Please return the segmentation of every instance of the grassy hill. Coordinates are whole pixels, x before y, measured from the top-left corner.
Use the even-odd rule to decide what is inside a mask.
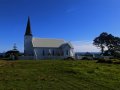
[[[0,61],[0,90],[119,90],[120,88],[120,65],[108,64],[103,64],[97,63],[94,61],[65,61],[57,60],[33,61],[29,60],[27,61]]]

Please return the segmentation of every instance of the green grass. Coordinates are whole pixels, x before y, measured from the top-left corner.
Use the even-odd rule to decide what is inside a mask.
[[[97,63],[94,61],[72,61],[54,60],[49,60],[35,61],[29,60],[25,61],[19,60],[21,61],[0,61],[0,90],[120,90],[120,65],[110,64],[103,64]]]

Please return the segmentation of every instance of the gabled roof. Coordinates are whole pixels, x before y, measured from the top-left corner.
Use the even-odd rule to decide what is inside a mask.
[[[70,43],[72,42],[67,42],[68,45],[72,48],[74,48],[72,44]]]
[[[28,20],[26,29],[25,36],[27,35],[32,36],[32,34],[30,24],[30,18],[28,16]]]
[[[33,38],[32,41],[33,47],[46,47],[57,48],[61,46],[63,43],[64,45],[64,40],[58,39],[54,39],[40,38]]]
[[[66,42],[59,47],[63,47],[67,45],[71,48],[74,48],[72,44],[70,42]]]

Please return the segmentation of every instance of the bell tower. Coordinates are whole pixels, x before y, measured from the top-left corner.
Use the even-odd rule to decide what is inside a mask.
[[[28,19],[25,33],[24,38],[24,55],[29,56],[33,56],[33,52],[32,39],[33,36],[32,35],[30,23],[30,18],[28,16]]]

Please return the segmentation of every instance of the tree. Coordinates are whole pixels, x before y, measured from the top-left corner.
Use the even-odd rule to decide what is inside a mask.
[[[114,43],[114,48],[116,51],[120,51],[120,38],[119,37],[115,37],[114,41],[113,45]]]
[[[116,37],[111,34],[109,34],[105,32],[102,33],[97,37],[93,40],[93,45],[97,46],[97,47],[101,48],[101,53],[103,56],[104,52],[106,56],[108,54],[115,55],[113,54],[117,51],[120,51],[120,38],[118,37]],[[104,48],[108,49],[105,51]]]
[[[104,53],[104,49],[106,45],[106,42],[108,34],[105,32],[102,33],[97,37],[93,40],[93,45],[97,46],[97,47],[101,48],[101,53],[102,51],[101,55],[102,54]]]

